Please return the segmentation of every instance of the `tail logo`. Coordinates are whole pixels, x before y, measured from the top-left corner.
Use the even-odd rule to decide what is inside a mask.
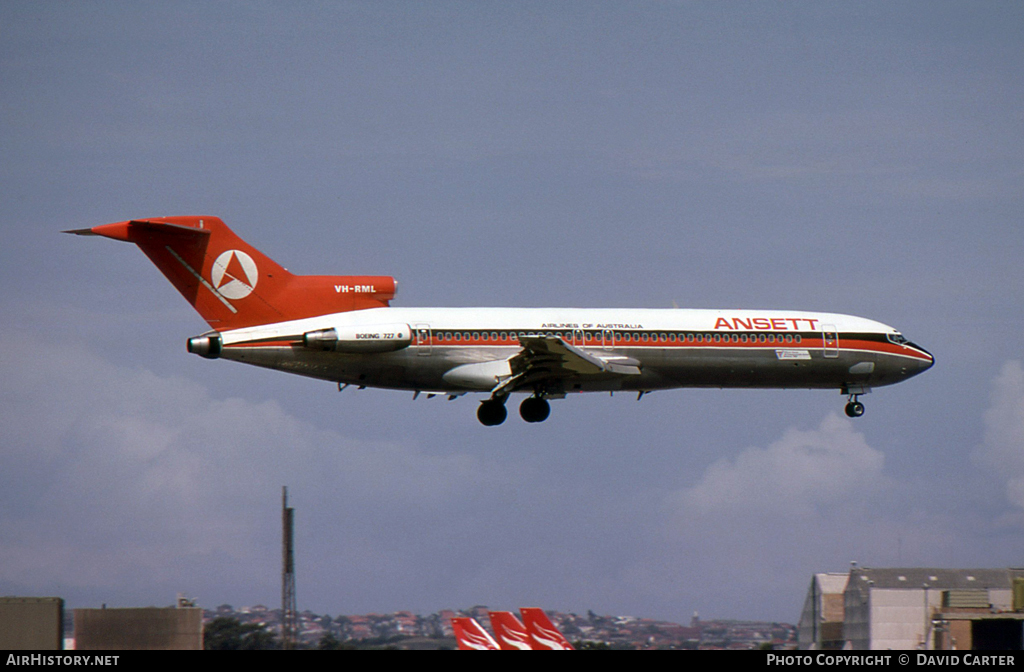
[[[255,262],[250,255],[240,250],[228,250],[219,255],[213,264],[211,271],[211,281],[215,289],[225,298],[235,300],[244,298],[252,292],[258,282],[258,270]]]

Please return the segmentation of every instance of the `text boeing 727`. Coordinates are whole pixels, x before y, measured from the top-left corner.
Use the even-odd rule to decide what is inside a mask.
[[[790,311],[744,310],[531,308],[401,308],[388,305],[397,290],[394,278],[386,276],[295,276],[239,238],[219,218],[187,216],[123,221],[68,233],[103,236],[137,244],[209,324],[212,330],[188,340],[188,351],[210,359],[222,358],[351,385],[459,395],[469,392],[487,393],[476,414],[483,425],[500,425],[507,416],[505,405],[511,393],[527,393],[519,412],[526,422],[541,422],[549,416],[548,400],[579,392],[650,391],[687,387],[746,388],[833,388],[848,396],[846,414],[855,418],[865,411],[858,397],[874,387],[897,383],[931,368],[934,357],[890,327],[871,320],[840,314]]]

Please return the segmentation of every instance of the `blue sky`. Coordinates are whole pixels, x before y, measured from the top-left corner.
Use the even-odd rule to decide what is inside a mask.
[[[1024,11],[1019,3],[303,3],[6,3],[0,6],[0,228],[0,340],[0,594],[60,594],[73,606],[169,604],[180,590],[204,605],[278,603],[280,485],[288,485],[298,514],[298,605],[325,613],[529,606],[686,620],[692,615],[796,621],[810,573],[861,565],[1005,566],[1020,564],[1024,526],[1024,319],[1021,218],[1024,181]],[[548,423],[482,428],[470,398],[450,402],[385,391],[337,392],[329,384],[187,355],[183,345],[206,326],[140,252],[129,246],[57,233],[129,218],[179,214],[212,214],[295,273],[392,274],[401,285],[394,305],[786,308],[851,313],[893,325],[937,355],[926,375],[864,397],[868,414],[854,422],[842,416],[843,397],[831,392],[682,390],[634,398],[593,395],[556,402]]]

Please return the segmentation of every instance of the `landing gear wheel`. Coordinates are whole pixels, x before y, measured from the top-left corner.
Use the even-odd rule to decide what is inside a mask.
[[[502,424],[507,417],[507,410],[501,401],[493,400],[488,400],[481,403],[477,412],[478,419],[484,426],[494,426]]]
[[[864,405],[858,401],[850,401],[845,407],[845,412],[848,417],[854,418],[862,416],[865,411]]]
[[[520,415],[527,423],[536,423],[541,422],[547,419],[550,413],[550,404],[544,399],[536,397],[529,397],[520,404]]]

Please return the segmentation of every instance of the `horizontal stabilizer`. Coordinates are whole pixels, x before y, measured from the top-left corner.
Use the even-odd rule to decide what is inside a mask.
[[[158,220],[131,220],[98,226],[87,229],[78,229],[63,231],[70,234],[101,236],[113,239],[140,244],[148,242],[156,236],[164,236],[185,235],[195,237],[208,237],[211,233],[204,219],[189,218],[193,220],[192,225],[176,223]]]

